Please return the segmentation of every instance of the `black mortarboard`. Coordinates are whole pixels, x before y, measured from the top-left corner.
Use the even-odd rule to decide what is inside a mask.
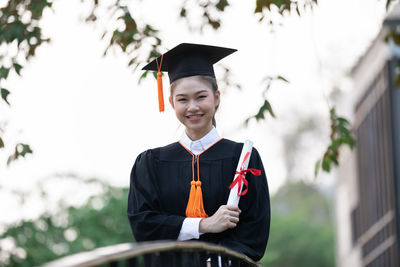
[[[169,78],[171,83],[180,78],[201,75],[215,77],[213,66],[218,61],[236,51],[236,49],[206,45],[187,43],[182,43],[157,58],[145,66],[142,70],[149,70],[158,71],[158,86],[160,107],[160,111],[164,111],[164,107],[162,93],[162,85],[161,72],[168,72]]]

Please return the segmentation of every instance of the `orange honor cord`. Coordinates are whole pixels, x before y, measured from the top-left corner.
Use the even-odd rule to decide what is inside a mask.
[[[192,214],[192,212],[194,205],[194,199],[195,195],[196,187],[195,188],[196,183],[194,179],[194,162],[195,158],[193,154],[192,153],[193,158],[192,159],[192,178],[190,190],[189,198],[186,210],[186,213],[187,217],[191,217],[187,215],[190,214]]]
[[[163,56],[162,54],[160,64],[158,64],[158,60],[156,57],[156,62],[158,70],[157,75],[158,96],[159,106],[159,112],[163,112],[164,110],[164,103],[163,90],[162,77],[161,68],[162,64]]]
[[[199,166],[200,155],[206,151],[215,144],[219,142],[222,138],[216,142],[204,151],[197,156],[197,181],[195,181],[194,167],[195,155],[189,150],[181,143],[179,142],[181,146],[189,152],[192,156],[192,178],[190,190],[189,198],[186,210],[186,217],[207,218],[208,216],[205,211],[204,207],[203,200],[200,177]]]

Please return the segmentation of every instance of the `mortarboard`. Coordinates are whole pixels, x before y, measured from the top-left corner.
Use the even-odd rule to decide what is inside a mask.
[[[180,78],[201,75],[215,77],[213,66],[218,61],[236,51],[236,49],[214,46],[189,43],[181,43],[167,52],[157,58],[142,68],[142,70],[148,70],[157,71],[158,94],[159,100],[159,108],[160,112],[164,111],[163,91],[162,84],[161,72],[167,72],[171,83]]]

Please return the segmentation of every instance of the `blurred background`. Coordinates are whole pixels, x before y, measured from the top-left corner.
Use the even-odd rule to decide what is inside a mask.
[[[215,70],[222,94],[220,108],[217,114],[217,129],[221,136],[239,142],[250,138],[260,153],[266,170],[271,197],[272,219],[268,246],[261,264],[267,266],[398,266],[400,222],[397,218],[399,213],[400,136],[399,43],[400,7],[395,0],[288,0],[278,1],[176,0],[172,1],[72,0],[68,1],[54,0],[0,0],[0,216],[0,266],[34,266],[68,255],[104,246],[134,241],[125,215],[130,171],[137,155],[144,150],[177,141],[184,130],[167,104],[165,113],[158,113],[156,82],[152,74],[139,70],[152,58],[184,41],[236,48],[238,52],[218,63]],[[169,96],[168,80],[164,75],[164,94]]]

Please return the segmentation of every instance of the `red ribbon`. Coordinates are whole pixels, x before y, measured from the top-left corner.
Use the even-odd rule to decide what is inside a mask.
[[[237,174],[237,176],[229,187],[231,190],[238,182],[238,191],[237,195],[240,196],[242,196],[246,194],[248,190],[248,182],[245,178],[246,173],[249,172],[256,176],[260,176],[261,174],[261,170],[255,169],[254,168],[246,169],[244,171],[243,167],[244,163],[250,154],[250,152],[247,152],[243,161],[240,171],[236,171],[235,174]],[[240,191],[242,187],[242,182],[246,187],[246,189],[244,191],[240,192]]]

